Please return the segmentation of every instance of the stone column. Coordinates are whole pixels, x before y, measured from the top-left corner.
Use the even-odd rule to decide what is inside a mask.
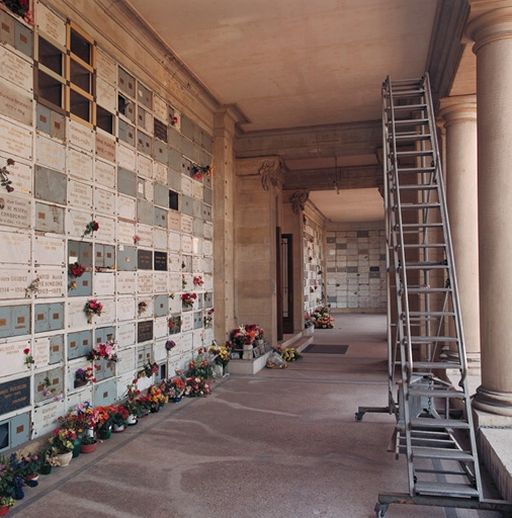
[[[505,416],[512,416],[512,277],[511,273],[512,257],[512,20],[512,0],[493,2],[479,0],[472,3],[472,19],[468,27],[468,33],[475,43],[473,49],[477,58],[478,173],[479,236],[480,246],[480,292],[482,384],[477,390],[474,406],[481,410]],[[488,10],[497,5],[502,7]]]
[[[479,291],[478,280],[479,276],[478,239],[477,135],[476,114],[476,96],[455,96],[442,99],[440,115],[444,118],[446,134],[445,164],[446,168],[445,176],[447,204],[451,231],[465,342],[469,367],[479,367],[480,351],[480,336]]]

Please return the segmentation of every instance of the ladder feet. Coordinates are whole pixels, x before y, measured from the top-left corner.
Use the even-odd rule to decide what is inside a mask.
[[[389,507],[389,504],[386,504],[378,502],[375,506],[374,511],[375,509],[375,517],[378,518],[384,518],[387,511]]]
[[[359,411],[355,412],[355,420],[358,421],[362,421],[363,417],[365,413],[364,411]]]

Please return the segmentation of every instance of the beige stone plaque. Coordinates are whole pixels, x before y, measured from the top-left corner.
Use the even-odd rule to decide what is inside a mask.
[[[96,154],[100,157],[111,162],[116,162],[116,142],[115,137],[104,132],[100,129],[97,129],[96,138]]]
[[[154,291],[156,293],[164,293],[168,292],[168,271],[156,271],[153,273]]]
[[[167,231],[163,229],[157,228],[155,227],[153,230],[153,238],[154,248],[158,249],[167,250]]]
[[[137,293],[142,294],[147,294],[153,292],[153,272],[149,271],[137,271]]]
[[[38,134],[36,137],[36,162],[52,169],[64,172],[65,170],[66,156],[66,150],[64,145],[57,141]]]
[[[149,226],[150,225],[137,224],[137,235],[139,236],[140,240],[138,244],[140,246],[149,247],[153,247],[153,227]]]
[[[194,350],[200,347],[204,346],[205,342],[204,341],[204,330],[202,329],[198,329],[193,331],[193,348]]]
[[[91,156],[74,148],[70,147],[67,152],[67,170],[68,174],[83,181],[92,182],[93,176],[93,160]]]
[[[117,273],[117,294],[134,294],[136,290],[136,272],[128,272],[122,271]]]
[[[87,225],[93,218],[90,212],[84,212],[72,209],[67,209],[66,220],[67,235],[75,237],[82,237]],[[92,235],[89,235],[84,237],[87,239],[92,239]]]
[[[118,149],[118,165],[124,168],[132,171],[136,171],[136,153],[133,149],[126,146],[122,144],[119,144]]]
[[[54,265],[65,266],[65,243],[63,239],[36,236],[34,237],[33,252],[35,265]]]
[[[35,271],[35,276],[40,279],[39,287],[39,291],[35,297],[38,298],[63,297],[65,294],[66,284],[66,271],[62,268],[37,268]]]
[[[0,376],[8,376],[26,371],[26,368],[24,364],[24,357],[23,349],[30,346],[30,342],[24,341],[6,343],[0,344]]]
[[[0,114],[4,115],[28,126],[31,126],[33,122],[33,105],[32,94],[29,94],[26,90],[16,87],[7,81],[0,80]]]
[[[153,165],[154,177],[155,181],[158,183],[163,185],[167,185],[167,167],[166,165],[161,163],[162,162],[155,161]]]
[[[68,187],[67,192],[68,200],[68,204],[74,206],[72,207],[87,210],[92,210],[92,186],[76,181],[72,179],[68,179]]]
[[[182,274],[183,286],[183,290],[181,291],[190,291],[194,290],[193,279],[193,275],[191,274]]]
[[[155,117],[166,124],[168,123],[168,109],[166,101],[161,97],[155,94],[153,96],[153,109]]]
[[[168,256],[168,265],[169,271],[174,271],[176,272],[181,271],[181,259],[179,254],[173,253],[169,253]]]
[[[12,194],[5,194],[0,192],[0,225],[5,226],[10,226],[22,228],[29,228],[32,226],[31,209],[32,202],[30,199],[13,196]]]
[[[192,196],[192,182],[191,178],[187,176],[182,174],[181,177],[181,185],[182,193],[187,196]]]
[[[95,218],[99,225],[99,229],[95,233],[95,240],[108,243],[113,243],[115,240],[115,224],[116,220],[112,218],[107,218],[107,217],[99,215]]]
[[[203,243],[202,239],[195,237],[192,238],[193,254],[202,254],[203,247]]]
[[[36,438],[51,432],[59,426],[58,418],[64,414],[66,410],[64,401],[56,401],[34,409],[32,413],[33,428],[32,429],[32,438]]]
[[[181,248],[183,253],[192,253],[192,237],[189,235],[182,235],[181,238]]]
[[[129,347],[135,344],[136,340],[136,327],[134,323],[132,324],[127,324],[119,325],[117,331],[116,338],[119,347]]]
[[[169,298],[169,309],[170,313],[175,314],[181,313],[182,309],[182,303],[179,294],[176,293],[174,297],[175,298]],[[181,279],[180,277],[180,281],[181,283]],[[174,293],[176,292],[172,292],[170,293]],[[181,287],[180,290],[178,291],[181,291]]]
[[[73,146],[81,149],[90,154],[94,152],[94,134],[92,129],[85,125],[77,121],[67,119],[68,124],[67,135],[68,143]]]
[[[122,375],[128,373],[132,373],[135,369],[135,353],[133,349],[126,349],[118,352],[117,373],[118,375]],[[118,385],[118,389],[123,386],[125,391],[127,386],[132,380],[133,376],[131,375],[123,382],[119,379]],[[118,394],[120,398],[123,396]]]
[[[170,231],[169,234],[169,250],[179,252],[181,249],[181,237],[179,233],[178,232]]]
[[[102,273],[95,272],[93,280],[94,294],[96,296],[113,295],[115,290],[115,280],[114,273],[106,272],[100,272]]]
[[[104,325],[114,323],[116,318],[116,306],[114,298],[101,298],[101,302],[103,303],[103,310],[100,316],[94,316],[94,323],[97,325]]]
[[[56,15],[44,5],[38,2],[37,7],[37,26],[39,30],[44,36],[49,37],[55,42],[59,44],[61,47],[65,47],[66,43],[66,28],[65,21]]]
[[[207,239],[212,239],[213,237],[213,224],[209,222],[205,222],[203,228],[204,237]]]
[[[206,273],[212,273],[213,271],[213,258],[211,257],[207,257],[203,258],[203,271]]]
[[[32,165],[23,163],[19,160],[16,160],[14,165],[8,167],[8,169],[11,173],[9,177],[16,193],[31,194],[32,192],[32,183],[33,169]],[[6,165],[8,157],[0,155],[0,168]]]
[[[168,328],[167,317],[156,317],[154,323],[154,334],[155,338],[167,337],[168,332]],[[166,356],[165,341],[161,344],[162,346],[158,356],[155,354],[154,361],[159,361],[163,360]]]
[[[117,224],[118,232],[117,236],[119,243],[127,244],[132,245],[133,243],[133,238],[136,234],[136,227],[135,223],[121,219],[119,219]]]
[[[115,86],[117,83],[117,65],[115,61],[105,52],[97,47],[96,52],[96,65],[97,73],[98,77],[99,77]]]
[[[191,182],[191,195],[196,199],[202,200],[203,196],[203,186],[202,182],[201,182],[193,180]]]
[[[112,192],[96,187],[94,189],[94,208],[95,212],[111,215],[116,213],[116,196]]]
[[[146,320],[154,317],[154,308],[153,299],[151,296],[147,296],[143,297],[139,296],[138,298],[137,296],[137,304],[141,303],[145,303],[146,307],[145,311],[138,315],[139,320]]]
[[[193,327],[193,313],[190,311],[182,314],[182,324],[181,328],[182,332],[192,331]]]
[[[43,337],[34,340],[32,349],[32,353],[34,358],[35,364],[35,368],[38,369],[48,367],[50,354],[50,339],[47,337]]]
[[[142,176],[148,178],[153,178],[153,163],[152,159],[141,154],[137,152],[137,173]]]
[[[9,299],[14,299],[25,298],[25,290],[34,279],[28,268],[23,269],[5,268],[0,268],[0,299],[4,300]]]
[[[71,329],[84,329],[91,326],[88,324],[86,316],[84,312],[84,307],[89,297],[75,297],[68,299],[67,305],[67,310],[66,317],[67,327]]]
[[[122,321],[133,320],[136,318],[136,302],[134,296],[128,297],[119,297],[117,300],[117,315],[118,321]]]
[[[96,87],[97,104],[103,108],[113,113],[115,113],[117,106],[117,98],[116,91],[115,87],[102,78],[97,76]]]
[[[208,240],[204,240],[203,245],[203,254],[207,256],[211,256],[213,253],[213,246],[212,241]]]
[[[12,52],[6,47],[0,45],[0,73],[4,78],[25,90],[32,92],[33,90],[33,69],[32,64]]]
[[[135,221],[136,217],[136,200],[133,198],[121,195],[118,195],[118,213],[119,217],[128,220]]]
[[[168,280],[169,292],[172,293],[176,293],[182,291],[182,274],[178,273],[171,272],[168,276]]]
[[[213,290],[213,276],[210,274],[205,273],[203,277],[204,281],[203,289],[208,291]]]
[[[114,189],[116,185],[116,168],[114,165],[104,162],[100,160],[95,160],[95,182],[104,186]]]
[[[202,269],[202,258],[197,256],[193,256],[192,259],[192,268],[193,272],[196,272],[196,274],[200,274],[200,273]]]
[[[8,263],[24,265],[30,265],[31,252],[30,254],[31,246],[30,235],[21,233],[9,232],[0,232],[0,263]]]
[[[185,233],[186,234],[192,234],[193,230],[193,218],[190,216],[183,214],[181,216],[181,232]]]
[[[169,230],[173,230],[180,231],[181,229],[181,214],[178,212],[173,210],[169,210],[168,213],[168,228]]]
[[[20,157],[31,161],[33,154],[33,147],[32,143],[33,137],[33,131],[25,128],[7,119],[0,118],[0,149],[4,151],[9,157]]]

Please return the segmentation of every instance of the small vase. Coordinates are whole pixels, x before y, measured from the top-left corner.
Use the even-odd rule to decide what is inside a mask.
[[[3,516],[7,515],[9,513],[10,507],[8,506],[0,506],[0,517]]]
[[[138,421],[136,416],[132,414],[130,414],[127,419],[127,424],[128,426],[132,426],[136,425]]]
[[[52,470],[52,466],[49,464],[43,464],[39,469],[39,473],[45,475],[46,475],[50,474]]]
[[[124,431],[125,429],[125,425],[118,425],[114,424],[113,427],[113,432],[116,433],[120,433]]]
[[[81,439],[76,439],[73,443],[72,457],[74,458],[78,457],[80,453]]]
[[[23,488],[22,481],[21,481],[14,483],[14,489],[13,498],[16,500],[22,500],[25,496]]]
[[[181,395],[179,396],[178,396],[170,398],[170,400],[174,403],[178,403],[182,400],[183,396]]]
[[[98,432],[98,438],[102,440],[107,440],[111,438],[112,430],[110,427],[107,429],[99,429]]]
[[[73,457],[73,451],[69,451],[71,452],[61,453],[55,455],[60,467],[64,467],[69,465]]]
[[[85,431],[85,437],[89,437],[93,438],[94,436],[94,429],[92,428],[87,428]]]
[[[81,453],[85,454],[92,453],[96,450],[97,446],[97,442],[95,442],[91,444],[82,444],[81,447]]]
[[[29,487],[36,487],[38,484],[39,475],[36,473],[32,473],[34,474],[27,475],[27,476],[25,479],[25,484]]]

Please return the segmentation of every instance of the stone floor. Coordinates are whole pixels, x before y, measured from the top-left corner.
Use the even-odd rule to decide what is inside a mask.
[[[386,415],[368,415],[363,422],[354,422],[354,412],[358,405],[386,405],[384,318],[378,315],[339,315],[336,330],[315,332],[315,344],[349,344],[346,355],[306,354],[303,360],[282,371],[266,370],[253,377],[231,377],[217,387],[210,398],[166,406],[160,413],[142,420],[138,425],[102,444],[94,455],[82,455],[66,468],[58,468],[49,477],[42,477],[39,487],[26,491],[30,496],[13,509],[12,514],[28,518],[50,517],[55,518],[140,518],[303,518],[316,517],[341,518],[366,518],[374,516],[373,509],[378,492],[406,491],[406,472],[404,460],[397,461],[386,450],[393,428],[393,418]],[[469,518],[498,516],[492,513],[395,506],[385,516],[392,518]]]

